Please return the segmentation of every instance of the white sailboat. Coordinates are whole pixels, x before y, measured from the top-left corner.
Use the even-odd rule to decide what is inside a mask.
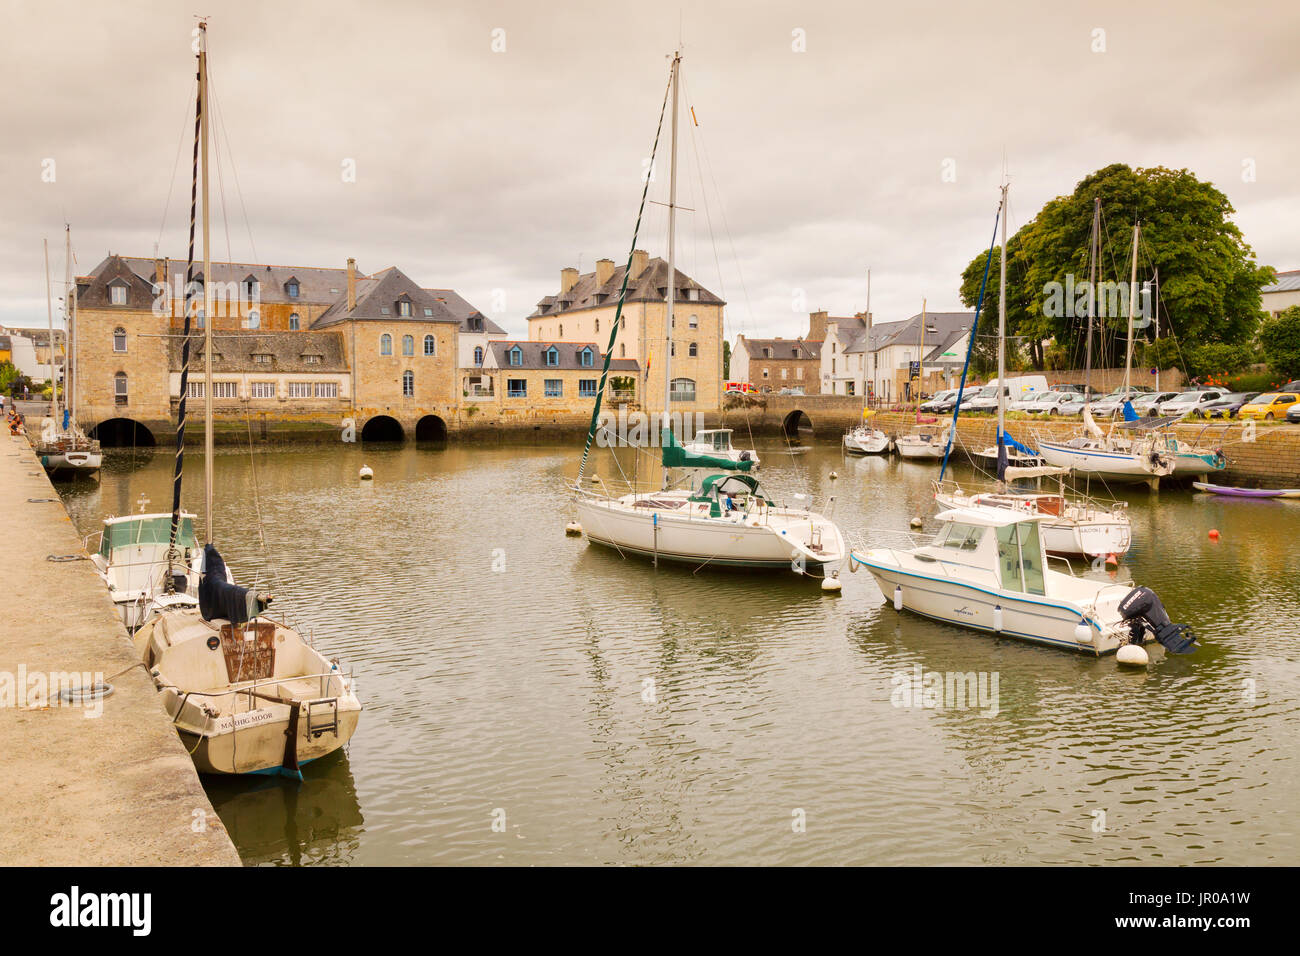
[[[1151,590],[1080,578],[1071,573],[1048,569],[1048,551],[1042,528],[1055,517],[1041,511],[1039,501],[1024,500],[1012,506],[982,500],[944,510],[936,517],[942,527],[931,543],[910,549],[856,548],[850,552],[850,571],[864,565],[873,574],[884,596],[891,597],[896,610],[907,610],[948,623],[1043,644],[1100,655],[1125,649],[1120,659],[1124,663],[1146,663],[1147,657],[1141,645],[1153,637],[1176,654],[1193,650],[1194,638],[1185,627],[1171,623]],[[1006,188],[1004,184],[999,211],[1002,233],[999,321],[999,380],[1005,375]],[[999,458],[1004,447],[1004,400],[1000,398],[998,410]],[[1016,470],[1000,462],[1000,478],[1013,477]]]
[[[721,442],[726,429],[714,431],[707,452],[691,451],[678,442],[671,432],[670,398],[673,321],[665,319],[664,376],[665,404],[662,433],[662,490],[615,495],[583,485],[583,474],[596,428],[614,338],[617,334],[626,287],[625,278],[599,389],[576,486],[575,507],[579,526],[589,542],[616,549],[619,553],[696,565],[754,568],[785,568],[822,578],[825,590],[838,590],[838,572],[846,553],[843,535],[831,519],[812,510],[810,497],[797,494],[789,504],[779,504],[753,478],[757,455],[713,454],[712,441]],[[673,56],[667,97],[671,97],[670,169],[668,215],[668,276],[674,276],[678,101],[680,53]],[[674,316],[675,281],[668,282],[666,317]],[[691,480],[691,488],[676,487],[672,475]],[[642,209],[650,183],[643,186]]]
[[[212,540],[213,513],[212,338],[211,284],[204,281],[205,444],[206,537],[197,607],[172,586],[185,575],[169,570],[167,591],[156,599],[156,612],[135,634],[135,648],[157,687],[164,709],[201,772],[220,774],[283,774],[301,778],[301,766],[343,747],[354,734],[362,709],[349,676],[306,641],[298,631],[264,614],[270,599],[234,585]],[[181,399],[178,415],[178,451],[172,511],[167,540],[169,563],[182,561],[184,514],[180,509],[193,278],[194,213],[192,209],[185,315]],[[203,276],[209,276],[208,143],[209,115],[205,21],[199,21],[198,112],[202,156],[203,236]]]
[[[918,347],[918,370],[916,394],[917,409],[916,422],[910,432],[897,436],[894,443],[897,451],[903,458],[937,461],[944,458],[951,431],[951,425],[923,424],[920,417],[921,387],[924,380],[924,339],[927,320],[926,302],[923,300]]]
[[[1038,451],[1048,464],[1066,469],[1076,474],[1115,481],[1146,481],[1154,490],[1160,478],[1174,473],[1176,462],[1160,438],[1150,430],[1131,429],[1133,434],[1116,433],[1114,426],[1106,433],[1093,420],[1089,406],[1090,395],[1086,393],[1083,414],[1084,432],[1077,437],[1063,441],[1039,436],[1037,440]],[[1133,326],[1137,299],[1137,264],[1141,223],[1134,223],[1124,388],[1128,389],[1132,363]],[[1088,321],[1088,359],[1090,372],[1092,328],[1097,286],[1093,281]],[[1094,214],[1094,274],[1099,254],[1100,238],[1097,226],[1100,204],[1098,198]]]
[[[71,277],[71,256],[70,227],[65,227],[66,245],[65,314],[64,401],[61,409],[59,398],[59,384],[55,366],[55,340],[52,319],[52,291],[50,287],[48,242],[45,246],[45,254],[50,345],[49,360],[51,383],[51,401],[49,417],[42,421],[39,439],[33,442],[33,450],[47,473],[54,478],[95,477],[102,465],[102,454],[99,442],[86,436],[76,422],[74,398],[68,393],[73,381],[74,354],[71,344],[75,326],[76,289]]]
[[[968,493],[955,483],[936,482],[935,497],[940,507],[946,509],[988,506],[1041,519],[1039,529],[1046,551],[1056,554],[1116,557],[1128,551],[1132,540],[1127,502],[1103,502],[1089,497],[1066,494],[1063,468],[1043,465],[1040,460],[1016,447],[1005,433],[1006,396],[999,388],[997,412],[997,441],[982,457],[991,458],[998,480],[997,491]],[[1006,322],[1005,272],[1000,278],[998,345],[999,381],[1005,376]],[[1017,479],[1039,479],[1052,476],[1058,479],[1058,492],[1052,493],[1014,491],[1007,484]],[[1000,210],[1002,262],[1006,263],[1007,201],[1009,186],[1003,184]]]
[[[856,455],[887,454],[893,451],[894,439],[869,421],[876,413],[867,406],[874,381],[874,354],[870,347],[873,320],[871,312],[871,276],[868,268],[867,275],[867,296],[865,316],[865,340],[867,346],[863,354],[865,358],[870,355],[873,368],[864,378],[862,420],[846,432],[842,440],[844,451],[849,454]]]

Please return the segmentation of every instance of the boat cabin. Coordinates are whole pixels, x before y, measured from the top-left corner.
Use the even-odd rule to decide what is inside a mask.
[[[728,453],[734,451],[731,440],[732,429],[717,429],[697,432],[693,440],[685,444],[693,450],[706,450],[710,453]]]
[[[135,514],[105,519],[94,561],[106,580],[116,600],[132,598],[157,584],[159,574],[167,567],[167,553],[170,546],[172,514]],[[183,512],[177,531],[178,570],[187,571],[198,552],[193,525],[194,515]]]
[[[1011,513],[1000,509],[973,507],[949,510],[937,516],[943,526],[930,544],[915,553],[918,558],[963,566],[962,570],[987,573],[996,588],[1034,595],[1046,595],[1046,555],[1038,524],[1045,517]]]

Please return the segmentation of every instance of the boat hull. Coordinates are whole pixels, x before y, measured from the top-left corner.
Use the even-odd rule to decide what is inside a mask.
[[[1159,478],[1162,473],[1153,470],[1149,458],[1141,454],[1074,448],[1068,446],[1040,440],[1038,444],[1038,452],[1049,465],[1071,469],[1078,474],[1093,475],[1117,481],[1148,481]]]
[[[1295,499],[1300,498],[1300,489],[1255,489],[1232,486],[1224,486],[1202,482],[1193,482],[1193,486],[1196,490],[1221,496],[1251,499]]]
[[[87,451],[48,452],[41,455],[41,464],[48,474],[55,477],[75,477],[81,475],[90,476],[98,472],[102,464],[102,453]]]
[[[891,451],[892,441],[885,433],[877,431],[868,434],[850,433],[845,435],[843,439],[843,447],[846,452],[857,455],[884,454]]]
[[[908,440],[911,436],[904,435],[897,439],[895,446],[900,456],[904,458],[922,460],[939,460],[943,458],[945,451],[946,443],[937,443],[915,440]]]
[[[177,725],[178,734],[200,773],[230,776],[254,774],[295,774],[293,770],[284,766],[286,739],[290,724],[289,707],[285,705],[263,705],[261,709],[236,715],[243,723],[233,727],[231,715],[206,720],[202,727]],[[316,735],[307,733],[305,719],[300,719],[296,740],[296,761],[299,767],[328,755],[346,745],[354,733],[359,722],[360,710],[339,710],[337,730]]]

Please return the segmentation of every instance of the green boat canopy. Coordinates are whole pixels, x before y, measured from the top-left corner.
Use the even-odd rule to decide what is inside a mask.
[[[662,465],[666,468],[717,468],[731,471],[746,472],[750,471],[755,463],[751,460],[734,461],[730,459],[689,452],[678,442],[670,429],[661,429]]]

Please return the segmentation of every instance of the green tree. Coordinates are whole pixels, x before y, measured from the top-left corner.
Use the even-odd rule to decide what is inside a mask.
[[[1132,250],[1131,227],[1135,220],[1142,222],[1138,282],[1159,277],[1160,332],[1188,343],[1240,343],[1251,337],[1262,318],[1259,290],[1273,278],[1273,270],[1256,264],[1253,252],[1229,217],[1234,211],[1226,196],[1211,184],[1202,182],[1187,170],[1143,169],[1115,163],[1083,178],[1072,194],[1051,200],[1008,241],[1007,334],[1020,335],[1035,367],[1042,367],[1045,357],[1039,343],[1048,337],[1071,349],[1077,365],[1083,365],[1086,315],[1077,308],[1087,302],[1076,289],[1076,302],[1065,304],[1059,290],[1087,282],[1094,198],[1102,200],[1100,281],[1116,282],[1127,290]],[[1100,316],[1094,325],[1094,365],[1122,359],[1127,314]],[[996,331],[999,256],[995,247],[980,323],[982,336]],[[963,270],[960,296],[969,307],[975,304],[987,254],[985,248]],[[1145,339],[1154,338],[1153,325],[1135,333]]]
[[[729,341],[724,339],[723,344],[723,377],[724,381],[729,379],[730,373],[731,347]]]
[[[1300,378],[1300,306],[1292,306],[1272,318],[1267,319],[1260,328],[1259,340],[1266,360],[1273,370],[1289,379]]]
[[[8,392],[14,381],[20,377],[19,371],[11,362],[5,360],[0,362],[0,391]]]

